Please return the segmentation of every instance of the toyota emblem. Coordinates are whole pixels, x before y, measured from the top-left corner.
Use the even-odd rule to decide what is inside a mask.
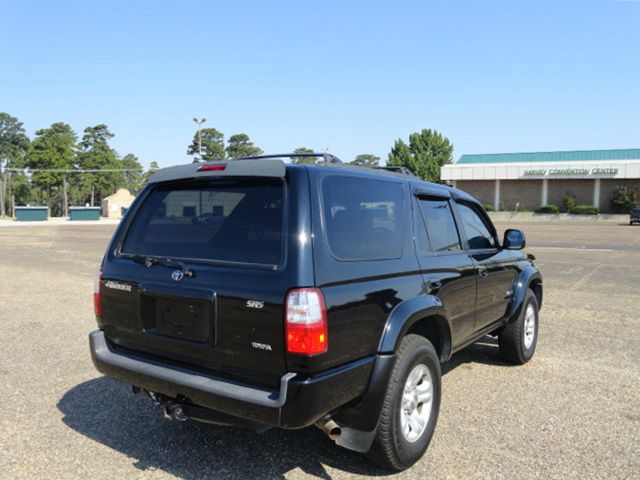
[[[180,270],[176,270],[172,272],[171,277],[174,281],[178,282],[179,281],[184,277],[184,273]]]

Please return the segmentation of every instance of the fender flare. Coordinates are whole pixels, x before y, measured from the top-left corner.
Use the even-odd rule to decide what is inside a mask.
[[[542,277],[539,271],[534,266],[529,266],[523,270],[514,285],[514,290],[513,299],[509,308],[508,319],[509,317],[508,323],[515,321],[520,315],[523,305],[526,293],[532,283],[537,282],[542,283]]]
[[[439,318],[438,326],[444,336],[441,340],[441,360],[445,360],[449,358],[451,353],[451,339],[452,329],[443,305],[439,298],[433,295],[423,295],[400,303],[392,310],[386,323],[378,348],[379,353],[388,353],[397,351],[400,343],[408,330],[418,321],[426,317],[434,316]]]

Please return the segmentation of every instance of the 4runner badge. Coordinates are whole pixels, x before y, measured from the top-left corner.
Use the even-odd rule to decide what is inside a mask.
[[[172,272],[171,277],[174,281],[178,282],[179,281],[184,277],[184,273],[180,270],[176,270]]]
[[[252,347],[256,349],[264,350],[268,351],[272,351],[272,347],[268,344],[261,343],[257,342],[251,342]]]
[[[118,290],[122,291],[131,292],[132,290],[132,286],[130,285],[112,281],[109,280],[104,283],[104,285],[106,288]]]

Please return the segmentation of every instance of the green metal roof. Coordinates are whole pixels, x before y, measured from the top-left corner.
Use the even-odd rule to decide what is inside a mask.
[[[549,152],[513,153],[483,154],[466,154],[461,156],[456,163],[461,164],[493,163],[542,162],[557,162],[590,161],[625,160],[640,159],[640,149],[616,149],[612,150],[561,151]]]

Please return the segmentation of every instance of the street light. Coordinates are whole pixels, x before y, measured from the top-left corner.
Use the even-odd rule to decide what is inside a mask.
[[[206,122],[206,118],[202,118],[198,119],[197,117],[194,117],[193,120],[198,126],[198,134],[199,154],[199,160],[202,161],[202,151],[201,132],[201,128],[202,124]]]

